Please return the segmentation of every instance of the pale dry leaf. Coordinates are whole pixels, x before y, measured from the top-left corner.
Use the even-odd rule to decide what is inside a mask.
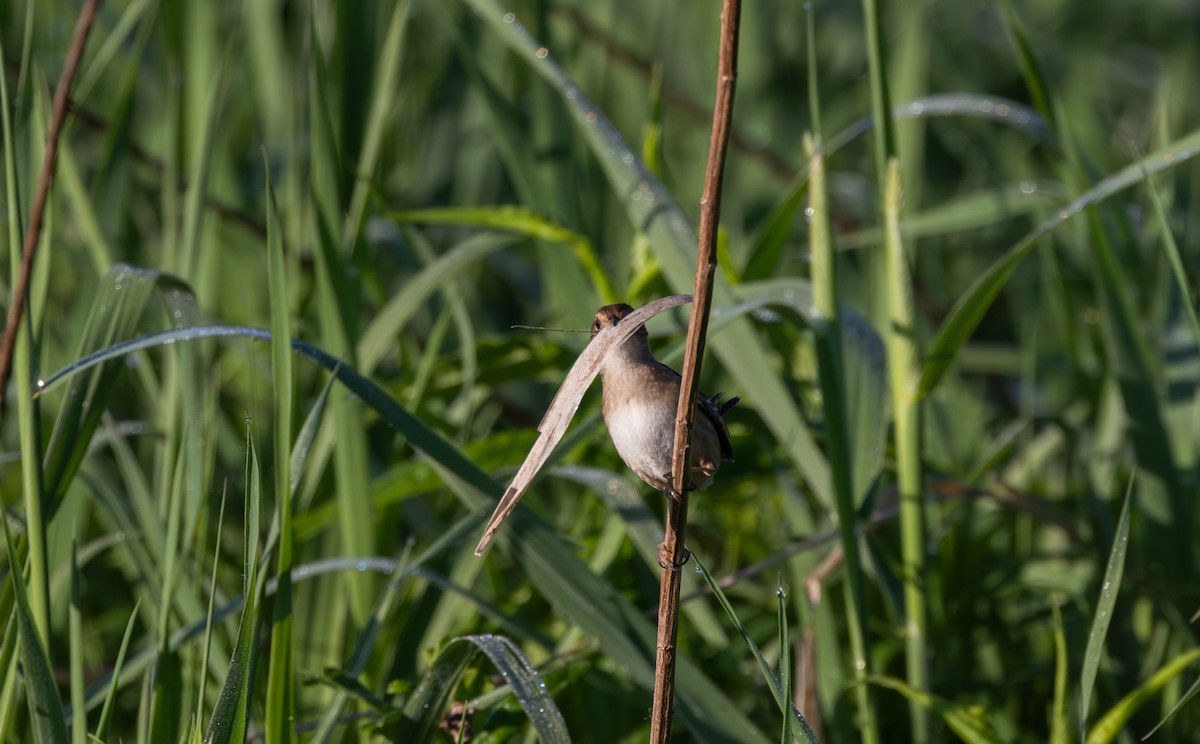
[[[604,328],[594,337],[577,359],[555,396],[538,427],[540,434],[496,508],[475,551],[475,555],[481,556],[496,534],[504,520],[512,513],[521,498],[562,437],[574,416],[585,392],[599,372],[609,351],[626,340],[651,317],[667,309],[691,302],[691,295],[672,295],[649,303],[636,310],[616,325]]]

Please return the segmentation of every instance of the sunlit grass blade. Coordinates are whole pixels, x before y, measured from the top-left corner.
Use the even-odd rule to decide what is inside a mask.
[[[502,230],[533,238],[560,243],[571,248],[575,256],[587,273],[605,304],[618,301],[617,295],[602,266],[591,242],[586,236],[566,228],[524,207],[516,206],[499,206],[495,207],[438,208],[418,210],[395,211],[388,214],[390,218],[399,223],[457,225]]]
[[[1086,738],[1088,711],[1100,661],[1103,654],[1105,641],[1119,592],[1128,546],[1130,507],[1133,497],[1136,474],[1131,474],[1127,488],[1120,517],[1114,535],[1113,542],[1091,626],[1083,659],[1080,684],[1080,700],[1079,729],[1082,739]]]
[[[1200,678],[1197,678],[1184,694],[1179,699],[1159,722],[1146,734],[1142,738],[1143,741],[1147,740],[1160,728],[1168,721],[1172,719],[1180,710],[1200,693]],[[1188,653],[1196,653],[1195,649]]]
[[[887,279],[888,328],[887,343],[897,483],[900,494],[902,577],[904,588],[904,625],[906,676],[908,684],[916,690],[928,691],[930,679],[927,646],[927,609],[925,508],[921,443],[921,402],[914,394],[920,371],[910,257],[901,234],[902,214],[901,171],[899,161],[893,157],[887,160],[883,206],[885,238],[883,262]],[[920,706],[911,704],[913,740],[920,741],[929,737],[927,716]]]
[[[1162,691],[1165,686],[1179,675],[1189,666],[1200,660],[1200,648],[1194,648],[1173,658],[1153,675],[1143,684],[1129,693],[1104,714],[1088,732],[1085,744],[1107,744],[1128,730],[1130,720],[1139,709]],[[1188,695],[1184,695],[1177,704],[1152,731],[1140,738],[1145,740],[1167,721],[1194,694],[1200,685],[1198,681]]]
[[[755,658],[762,674],[782,714],[792,720],[789,726],[792,733],[808,742],[818,742],[816,735],[812,732],[804,718],[794,706],[790,698],[786,694],[786,686],[776,675],[747,629],[738,616],[731,603],[717,582],[698,557],[693,554],[692,558],[718,602],[735,628],[739,632],[751,653]]]

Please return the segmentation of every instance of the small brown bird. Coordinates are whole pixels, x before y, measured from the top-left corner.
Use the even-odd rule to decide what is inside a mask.
[[[645,482],[656,489],[671,492],[671,465],[676,415],[682,380],[677,372],[656,360],[649,349],[647,330],[642,326],[621,346],[611,352],[600,372],[602,384],[602,414],[612,440],[622,460]],[[723,415],[740,401],[736,396],[717,408],[722,393],[710,397],[698,396],[692,444],[691,469],[688,490],[706,488],[712,481],[723,459],[732,461],[732,448]],[[628,304],[614,304],[600,308],[596,313],[591,331],[593,338],[604,327],[617,324],[634,310]]]

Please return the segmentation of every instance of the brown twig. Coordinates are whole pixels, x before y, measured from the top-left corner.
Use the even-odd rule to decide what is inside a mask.
[[[672,720],[681,569],[686,555],[687,478],[700,372],[717,266],[717,231],[725,157],[731,130],[740,14],[740,0],[723,0],[717,84],[709,155],[701,203],[696,276],[677,413],[672,464],[674,498],[667,499],[669,505],[664,538],[660,551],[661,574],[655,678],[650,739],[651,744],[665,744],[670,738]]]
[[[52,104],[52,113],[37,190],[31,211],[28,231],[25,236],[19,274],[10,305],[0,352],[0,416],[2,416],[6,398],[5,391],[10,373],[18,327],[26,302],[33,264],[40,237],[41,227],[57,157],[59,139],[67,112],[68,95],[97,12],[98,0],[86,0],[78,18],[73,38]]]

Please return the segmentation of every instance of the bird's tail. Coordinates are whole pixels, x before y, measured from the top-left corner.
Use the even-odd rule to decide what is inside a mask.
[[[728,411],[734,407],[740,402],[741,398],[740,396],[735,396],[717,408],[718,412],[723,416]],[[710,397],[710,401],[716,408],[718,403],[725,393],[719,392]]]

